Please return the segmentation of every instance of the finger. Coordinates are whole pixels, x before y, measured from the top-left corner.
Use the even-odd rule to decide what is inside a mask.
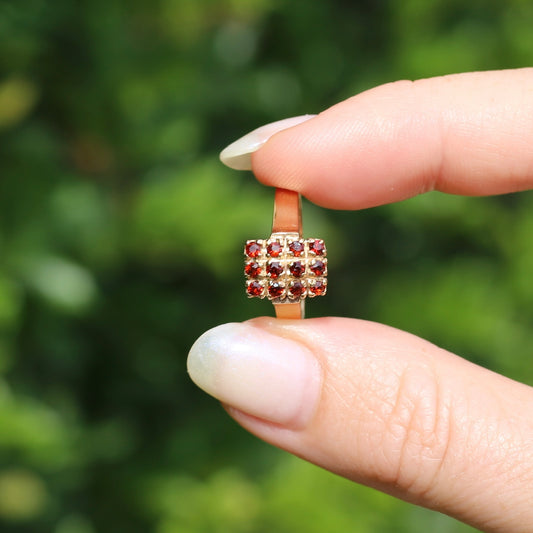
[[[400,200],[434,189],[454,194],[475,195],[499,194],[530,188],[533,184],[533,68],[507,71],[463,74],[411,82],[405,81],[384,85],[351,98],[295,126],[273,135],[259,150],[252,154],[253,170],[259,180],[269,185],[299,191],[312,201],[326,207],[346,209],[363,208]]]
[[[191,375],[198,385],[226,404],[231,415],[246,428],[267,441],[352,480],[372,486],[412,502],[447,513],[486,531],[529,532],[533,521],[533,429],[530,418],[533,407],[533,389],[476,366],[416,337],[382,325],[357,320],[324,318],[304,321],[282,321],[259,319],[246,323],[220,326],[203,335],[192,348],[188,362]]]

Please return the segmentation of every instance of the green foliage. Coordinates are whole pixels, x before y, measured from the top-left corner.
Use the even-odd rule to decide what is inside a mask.
[[[416,508],[335,477],[267,446],[236,427],[216,404],[192,385],[185,373],[185,356],[196,336],[213,325],[272,311],[243,297],[240,254],[243,239],[268,233],[273,195],[247,175],[225,170],[216,160],[217,152],[236,137],[266,122],[293,115],[316,112],[356,92],[392,79],[422,77],[466,70],[524,66],[531,63],[533,9],[529,1],[354,1],[179,0],[7,1],[0,2],[0,531],[8,533],[109,533],[323,532],[462,532],[470,529],[448,518]],[[532,341],[533,198],[530,193],[499,198],[467,199],[431,194],[398,204],[356,213],[333,213],[305,205],[307,231],[327,237],[332,256],[330,296],[310,307],[310,313],[356,316],[378,320],[412,331],[495,370],[533,382],[530,360]],[[354,243],[348,252],[339,243]]]

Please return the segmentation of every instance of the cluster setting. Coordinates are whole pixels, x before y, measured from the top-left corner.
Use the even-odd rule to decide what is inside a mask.
[[[326,294],[327,288],[327,265],[326,248],[322,239],[302,239],[295,236],[278,235],[274,234],[267,240],[248,240],[244,248],[245,262],[244,271],[246,278],[246,292],[248,297],[267,298],[275,303],[297,303],[307,297],[311,298]]]

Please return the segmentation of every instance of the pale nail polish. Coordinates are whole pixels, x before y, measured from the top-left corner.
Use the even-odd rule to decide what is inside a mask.
[[[295,126],[312,118],[317,115],[302,115],[304,116],[293,117],[285,119],[265,125],[245,135],[225,148],[220,154],[220,160],[229,167],[238,170],[252,170],[251,159],[251,154],[259,149],[273,135],[285,129]]]
[[[188,359],[188,371],[193,381],[206,392],[223,402],[253,416],[283,425],[298,426],[305,424],[313,414],[320,394],[321,372],[318,362],[310,350],[295,341],[274,335],[258,328],[245,324],[226,324],[214,328],[201,336],[191,348]]]

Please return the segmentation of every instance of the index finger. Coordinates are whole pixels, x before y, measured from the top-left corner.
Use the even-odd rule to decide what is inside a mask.
[[[340,209],[359,209],[402,200],[430,190],[466,195],[491,195],[525,190],[533,186],[533,68],[515,70],[461,74],[410,82],[402,81],[384,85],[357,95],[328,109],[315,117],[275,134],[252,155],[253,171],[259,180],[268,185],[299,191],[310,200],[325,207]]]

